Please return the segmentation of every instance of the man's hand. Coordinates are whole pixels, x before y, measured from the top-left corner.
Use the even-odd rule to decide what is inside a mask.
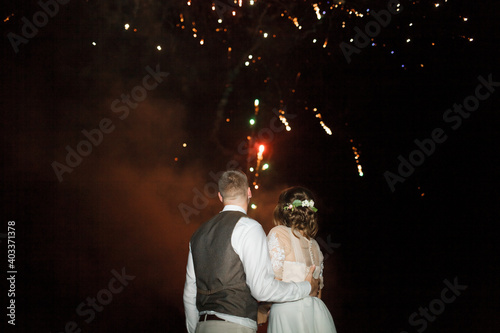
[[[309,295],[314,297],[318,296],[319,290],[319,279],[314,279],[313,277],[313,273],[315,270],[316,266],[314,265],[312,265],[308,274],[306,277],[306,281],[308,281],[311,285],[311,291]]]
[[[257,324],[259,325],[263,324],[267,322],[270,310],[272,303],[264,302],[260,302],[258,307],[257,318]]]

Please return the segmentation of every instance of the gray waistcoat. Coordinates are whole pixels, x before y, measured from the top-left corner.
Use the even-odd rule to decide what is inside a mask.
[[[242,262],[231,246],[231,238],[234,227],[241,217],[247,216],[239,211],[226,211],[220,213],[200,227],[193,235],[191,239],[191,248],[196,276],[197,292],[196,304],[199,311],[213,311],[257,320],[257,302],[251,295],[250,290],[246,282],[246,277]]]

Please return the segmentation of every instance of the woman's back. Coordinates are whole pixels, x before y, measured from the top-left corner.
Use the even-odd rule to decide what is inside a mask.
[[[323,278],[322,274],[323,262],[323,255],[320,250],[318,243],[313,239],[309,240],[297,231],[292,232],[291,228],[283,226],[276,226],[268,233],[268,244],[275,277],[286,282],[297,282],[304,281],[310,266],[315,264],[316,268],[314,275],[315,278],[320,278],[320,288],[323,288]]]

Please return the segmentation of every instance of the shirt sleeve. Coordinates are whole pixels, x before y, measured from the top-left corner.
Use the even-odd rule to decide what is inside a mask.
[[[196,295],[197,293],[196,280],[193,261],[191,250],[191,246],[189,246],[189,252],[187,265],[186,272],[186,279],[184,289],[183,299],[185,312],[186,321],[186,325],[188,333],[194,333],[199,319],[199,314],[198,310],[196,306]]]
[[[238,255],[243,264],[246,276],[246,281],[251,291],[252,296],[258,301],[279,302],[294,301],[305,297],[309,295],[311,288],[310,283],[306,281],[286,283],[275,279],[273,269],[269,255],[266,235],[261,225],[256,221],[249,218],[243,217],[236,225],[232,235],[231,242],[233,248]]]

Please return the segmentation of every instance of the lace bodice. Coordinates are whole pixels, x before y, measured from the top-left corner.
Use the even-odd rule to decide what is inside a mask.
[[[288,282],[292,281],[297,282],[304,281],[310,266],[314,264],[317,266],[313,276],[320,279],[320,288],[323,288],[323,255],[320,250],[318,243],[314,239],[309,240],[296,231],[295,234],[298,238],[292,234],[291,228],[283,226],[275,226],[269,233],[267,237],[271,260],[274,272],[276,278]]]

